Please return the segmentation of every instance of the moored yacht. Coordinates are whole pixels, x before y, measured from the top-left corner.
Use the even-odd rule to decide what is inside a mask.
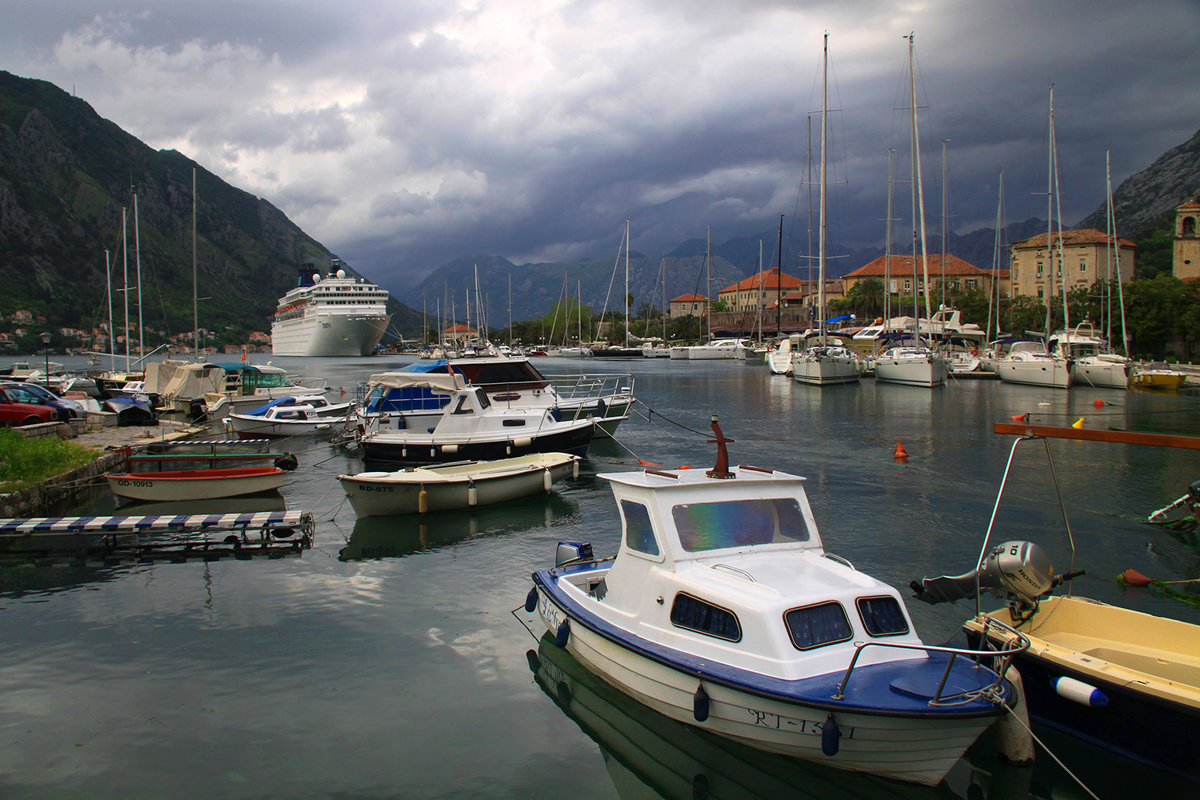
[[[1030,339],[1012,341],[1006,356],[996,362],[996,370],[1003,382],[1067,389],[1070,385],[1072,377],[1069,365],[1065,359],[1051,355],[1041,341]]]
[[[1051,354],[1067,359],[1071,366],[1072,385],[1124,389],[1128,388],[1130,359],[1114,352],[1106,339],[1100,336],[1091,324],[1085,321],[1069,331],[1063,330],[1057,331],[1050,336],[1048,349]]]

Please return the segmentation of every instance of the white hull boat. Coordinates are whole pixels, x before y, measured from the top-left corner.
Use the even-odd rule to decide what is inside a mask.
[[[449,464],[437,467],[413,468],[392,472],[366,472],[337,476],[357,517],[423,513],[495,504],[551,490],[552,484],[569,476],[578,477],[580,457],[563,453],[537,453],[515,458]]]
[[[1001,715],[1015,693],[999,674],[972,661],[979,653],[927,645],[918,638],[897,591],[825,552],[800,477],[754,467],[728,468],[724,437],[713,419],[719,454],[715,469],[607,473],[624,524],[616,559],[592,560],[590,545],[561,541],[555,568],[535,572],[525,610],[537,611],[556,644],[617,689],[667,717],[763,750],[806,759],[834,767],[929,785],[938,784],[976,738]]]
[[[331,434],[336,428],[344,427],[353,417],[353,404],[348,402],[333,404],[322,396],[303,397],[281,397],[245,413],[231,413],[226,420],[227,427],[243,439],[262,437],[285,437],[306,435]]]
[[[792,375],[794,380],[799,383],[819,386],[858,383],[860,379],[860,371],[858,359],[845,347],[810,347],[792,357]]]
[[[1042,344],[1037,342],[1018,342],[1012,346],[1007,356],[996,362],[996,370],[1003,382],[1066,389],[1071,385],[1071,370],[1067,361],[1050,355]]]
[[[926,348],[910,347],[897,347],[886,350],[877,357],[874,364],[874,372],[877,381],[928,388],[932,388],[944,385],[948,372],[946,361]]]
[[[176,501],[224,498],[277,490],[283,485],[285,470],[272,466],[233,468],[110,474],[106,477],[113,494],[123,498],[147,501]]]

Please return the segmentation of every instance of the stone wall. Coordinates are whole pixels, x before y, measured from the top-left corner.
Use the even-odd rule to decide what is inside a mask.
[[[101,480],[103,475],[118,468],[124,468],[129,450],[115,450],[103,454],[90,463],[44,481],[41,485],[6,494],[0,494],[0,518],[12,518],[46,516],[51,509],[64,503],[82,498]]]

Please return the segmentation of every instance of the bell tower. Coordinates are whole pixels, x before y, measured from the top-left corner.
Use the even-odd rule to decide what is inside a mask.
[[[1200,202],[1192,201],[1184,203],[1177,207],[1173,244],[1173,275],[1182,280],[1200,278]]]

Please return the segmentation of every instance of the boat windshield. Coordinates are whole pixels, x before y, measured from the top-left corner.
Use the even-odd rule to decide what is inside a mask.
[[[809,533],[797,498],[758,499],[676,505],[671,510],[682,547],[689,552],[694,552],[777,543],[809,541]]]

